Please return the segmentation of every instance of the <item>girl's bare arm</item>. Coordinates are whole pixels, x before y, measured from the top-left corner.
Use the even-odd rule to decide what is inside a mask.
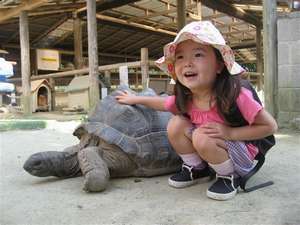
[[[253,140],[262,138],[270,135],[275,133],[276,132],[278,128],[277,124],[275,120],[266,110],[262,109],[257,115],[252,125],[241,127],[233,128],[229,128],[231,129],[230,134],[230,139],[233,140]]]
[[[138,96],[131,94],[128,92],[127,91],[123,92],[120,91],[119,93],[120,94],[115,97],[118,102],[122,104],[132,105],[135,104],[141,104],[159,111],[166,111],[165,107],[164,106],[165,97],[153,96]]]
[[[219,138],[226,140],[232,140],[236,141],[251,140],[259,139],[275,133],[278,129],[277,124],[274,118],[266,111],[263,108],[256,116],[253,124],[247,126],[237,127],[230,127],[222,124],[216,123],[208,123],[202,126],[202,128],[206,134],[208,134],[210,137]]]

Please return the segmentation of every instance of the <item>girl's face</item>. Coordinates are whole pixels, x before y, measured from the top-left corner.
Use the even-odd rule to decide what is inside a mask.
[[[175,71],[177,78],[182,84],[188,88],[193,92],[196,92],[200,88],[205,89],[212,88],[216,78],[217,74],[221,72],[224,66],[222,62],[217,61],[217,59],[214,50],[210,45],[206,45],[200,44],[191,40],[187,40],[182,42],[176,47],[175,58]]]

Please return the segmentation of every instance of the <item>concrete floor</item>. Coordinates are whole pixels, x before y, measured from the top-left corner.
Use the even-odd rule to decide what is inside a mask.
[[[152,178],[141,178],[141,182],[135,182],[135,178],[117,179],[112,180],[107,190],[101,193],[89,194],[82,191],[83,177],[62,180],[51,178],[37,178],[26,173],[22,168],[23,163],[31,154],[41,151],[55,150],[59,151],[66,147],[77,143],[77,139],[70,134],[72,130],[63,125],[58,129],[49,129],[30,131],[10,131],[0,133],[0,148],[1,195],[0,225],[51,225],[78,225],[101,224],[171,225],[228,224],[232,225],[237,224],[245,225],[249,224],[296,225],[300,224],[300,140],[300,133],[284,131],[277,134],[277,144],[268,155],[266,163],[260,172],[252,179],[251,183],[257,183],[272,180],[276,183],[272,186],[249,193],[240,192],[234,199],[223,202],[207,199],[205,192],[210,183],[206,182],[184,189],[175,189],[168,186],[167,181],[168,176],[164,176]]]

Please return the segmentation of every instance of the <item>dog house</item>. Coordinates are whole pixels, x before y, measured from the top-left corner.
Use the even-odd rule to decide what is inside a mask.
[[[78,77],[74,77],[66,89],[66,91],[68,94],[68,108],[72,109],[84,109],[82,110],[88,111],[89,107],[89,77],[87,76],[76,76]]]
[[[36,80],[31,82],[31,86],[32,102],[32,110],[33,112],[42,111],[50,111],[52,107],[51,106],[51,87],[47,80],[46,79],[42,79],[40,80]]]

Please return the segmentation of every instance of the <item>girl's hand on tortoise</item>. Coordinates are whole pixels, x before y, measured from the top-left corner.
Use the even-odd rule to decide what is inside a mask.
[[[117,95],[118,94],[115,98],[120,104],[124,104],[131,105],[136,104],[136,100],[137,96],[125,90],[126,91],[117,91]]]

